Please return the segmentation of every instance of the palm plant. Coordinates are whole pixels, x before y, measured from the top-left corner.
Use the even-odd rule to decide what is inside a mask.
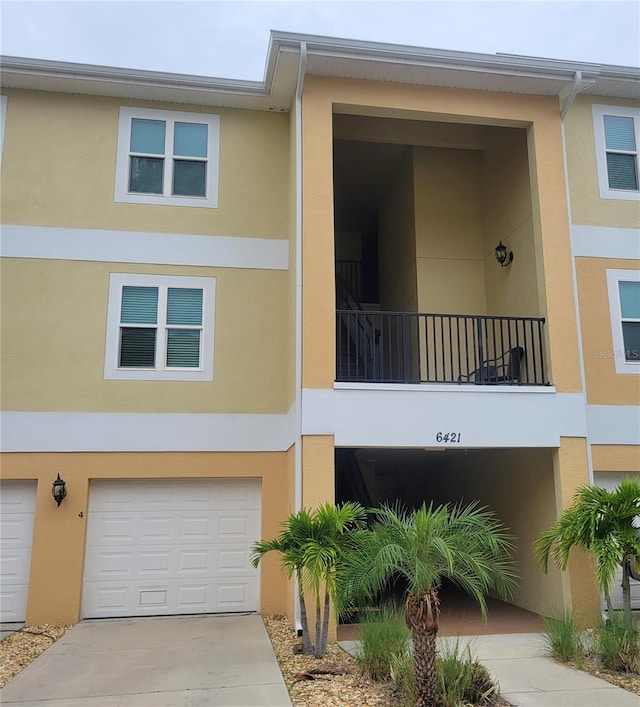
[[[471,595],[479,603],[483,616],[486,616],[486,595],[493,588],[506,598],[516,586],[516,576],[510,556],[513,549],[513,539],[490,512],[473,503],[465,507],[445,505],[435,508],[425,505],[414,511],[385,507],[377,512],[377,518],[370,531],[358,536],[358,551],[350,553],[341,573],[342,594],[353,602],[372,602],[396,580],[403,579],[407,587],[404,607],[405,619],[411,633],[414,648],[417,697],[417,707],[426,707],[436,704],[438,689],[436,665],[436,637],[439,626],[439,589],[443,580],[447,578]]]
[[[252,563],[255,568],[267,552],[274,551],[280,553],[282,568],[289,578],[296,577],[298,589],[304,651],[320,659],[326,654],[331,603],[336,597],[336,574],[345,556],[353,546],[358,531],[367,515],[364,508],[358,503],[346,503],[338,507],[328,503],[312,511],[304,509],[289,516],[282,524],[283,530],[278,537],[268,541],[260,541],[254,544],[252,550]],[[313,595],[315,606],[315,646],[311,641],[305,596]]]
[[[578,546],[591,553],[595,561],[597,591],[605,597],[610,617],[612,616],[611,591],[618,567],[622,569],[622,594],[625,613],[631,616],[631,603],[629,577],[631,563],[640,559],[640,538],[634,524],[635,517],[640,516],[640,477],[624,479],[614,492],[595,486],[582,486],[577,490],[572,504],[566,508],[558,520],[537,539],[534,549],[537,560],[546,572],[550,558],[562,571],[567,569],[571,547]]]

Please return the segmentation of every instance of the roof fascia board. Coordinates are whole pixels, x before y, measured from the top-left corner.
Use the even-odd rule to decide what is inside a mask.
[[[331,56],[348,59],[364,59],[384,62],[407,63],[429,67],[453,68],[461,70],[491,71],[513,75],[520,75],[527,70],[535,72],[531,75],[537,78],[557,78],[563,80],[572,79],[576,71],[581,71],[584,78],[596,77],[603,69],[600,64],[570,62],[558,60],[484,54],[449,50],[429,49],[396,45],[281,32],[272,32],[272,40],[281,46],[293,46],[303,41],[307,44],[307,55]]]
[[[27,59],[19,57],[3,56],[0,60],[2,75],[26,75],[41,76],[61,80],[68,79],[86,81],[88,85],[102,83],[146,86],[170,89],[174,91],[186,90],[213,93],[238,94],[263,97],[267,93],[263,82],[213,78],[196,75],[188,75],[142,70],[129,69],[35,59]]]

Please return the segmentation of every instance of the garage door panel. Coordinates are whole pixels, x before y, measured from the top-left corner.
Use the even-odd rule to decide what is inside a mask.
[[[0,483],[0,619],[4,622],[20,622],[25,620],[31,556],[36,499],[36,481],[5,480]]]
[[[26,615],[26,592],[23,584],[6,586],[3,582],[0,592],[0,605],[2,622],[12,623],[13,622],[24,622]]]
[[[212,489],[210,480],[172,480],[150,489],[150,482],[139,480],[129,481],[130,487],[116,486],[110,481],[94,481],[92,487],[100,496],[93,507],[93,511],[127,511],[135,508],[137,512],[171,510],[190,510],[245,509],[260,510],[260,488],[256,479],[240,479],[238,480],[216,480],[216,487]]]
[[[85,614],[95,618],[121,616],[142,616],[247,611],[247,606],[258,606],[259,585],[257,577],[247,579],[219,579],[208,581],[183,582],[173,581],[160,584],[140,582],[134,585],[114,582],[110,583],[99,583],[89,588],[91,600],[85,604]]]
[[[3,509],[0,521],[0,547],[5,548],[23,548],[30,545],[32,540],[34,513],[12,513]]]
[[[135,616],[226,611],[252,611],[258,608],[258,571],[250,565],[251,545],[260,537],[260,488],[258,480],[196,480],[160,482],[156,490],[154,482],[131,482],[132,492],[127,494],[127,482],[99,482],[91,486],[82,617],[119,616]],[[173,498],[173,507],[149,510],[152,504],[169,504]],[[242,500],[252,508],[228,508]],[[145,498],[145,486],[149,492]]]

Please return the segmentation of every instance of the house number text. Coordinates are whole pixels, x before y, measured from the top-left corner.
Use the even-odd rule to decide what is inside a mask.
[[[437,432],[435,438],[437,443],[452,443],[456,444],[461,442],[461,432]]]

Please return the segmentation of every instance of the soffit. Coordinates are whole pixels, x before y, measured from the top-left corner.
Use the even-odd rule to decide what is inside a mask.
[[[104,96],[185,104],[282,112],[289,111],[295,90],[298,70],[298,56],[290,51],[283,51],[273,57],[263,82],[225,80],[208,77],[136,70],[11,57],[2,57],[2,87],[51,92]]]

